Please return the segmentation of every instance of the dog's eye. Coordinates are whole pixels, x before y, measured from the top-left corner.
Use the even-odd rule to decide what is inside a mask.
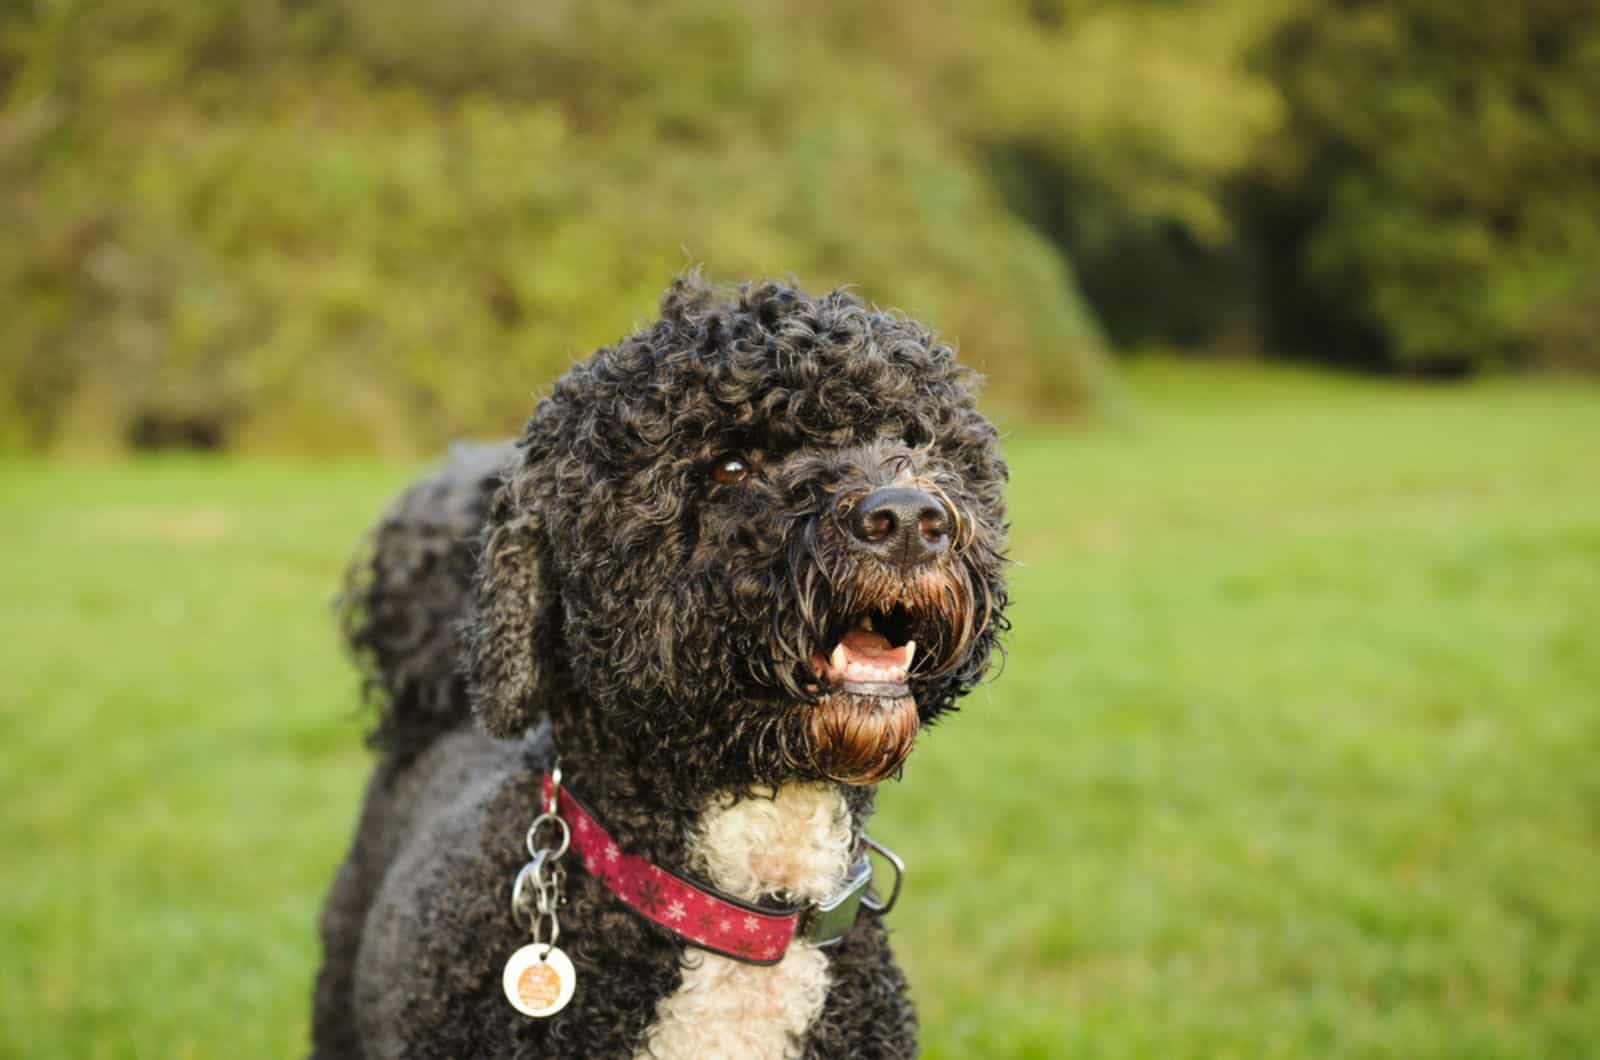
[[[747,478],[749,473],[749,465],[743,457],[735,455],[725,455],[720,457],[713,463],[710,473],[712,478],[718,483],[728,485],[740,482]]]

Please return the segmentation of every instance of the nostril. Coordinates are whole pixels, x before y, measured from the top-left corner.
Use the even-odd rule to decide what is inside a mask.
[[[946,517],[942,507],[923,508],[919,516],[918,526],[923,539],[931,545],[937,545],[942,544],[947,533]]]
[[[878,545],[892,537],[899,531],[901,520],[893,507],[879,503],[874,496],[869,496],[858,505],[850,517],[850,528],[853,536],[865,544]]]
[[[862,519],[862,539],[872,543],[879,543],[894,534],[898,528],[898,520],[894,512],[884,507],[865,514]]]

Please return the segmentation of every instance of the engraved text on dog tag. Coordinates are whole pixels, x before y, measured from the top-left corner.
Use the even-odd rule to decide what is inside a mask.
[[[559,949],[544,943],[532,943],[519,948],[506,963],[502,979],[503,989],[510,1004],[524,1015],[540,1018],[551,1016],[560,1011],[571,999],[575,985],[575,971],[570,959]]]

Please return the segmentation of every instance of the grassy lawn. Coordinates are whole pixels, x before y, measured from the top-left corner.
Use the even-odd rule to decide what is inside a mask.
[[[875,833],[909,859],[911,876],[892,923],[920,1003],[930,1057],[1592,1057],[1600,1028],[1600,388],[1551,381],[1426,388],[1246,367],[1152,362],[1129,371],[1139,419],[1120,428],[1019,432],[1012,438],[1016,629],[1003,675],[924,741],[902,784],[885,791]],[[7,677],[0,707],[0,1054],[33,1057],[293,1056],[304,1052],[316,909],[347,838],[365,769],[352,673],[339,655],[326,603],[358,533],[411,470],[376,465],[177,460],[120,464],[0,464],[0,656]]]

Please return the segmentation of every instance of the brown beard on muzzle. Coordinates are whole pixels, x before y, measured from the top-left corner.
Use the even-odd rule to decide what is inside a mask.
[[[916,702],[909,694],[895,698],[862,695],[848,692],[839,692],[827,696],[806,708],[811,757],[818,771],[830,779],[853,785],[869,785],[885,780],[897,771],[911,752],[919,729],[919,718]]]

